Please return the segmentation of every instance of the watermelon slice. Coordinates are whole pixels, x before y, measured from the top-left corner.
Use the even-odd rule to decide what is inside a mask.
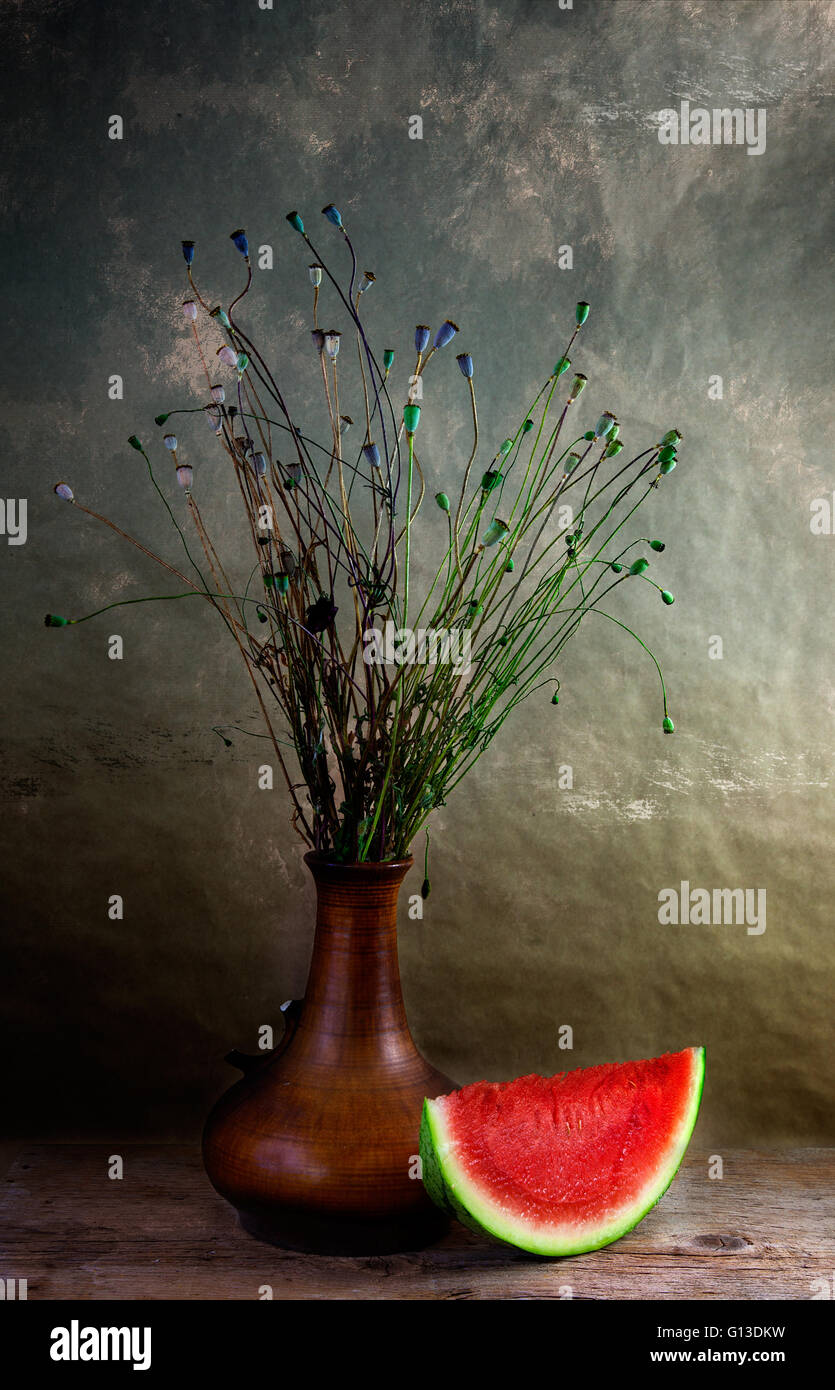
[[[535,1074],[500,1084],[480,1082],[424,1103],[420,1142],[423,1182],[435,1203],[474,1230],[524,1250],[548,1256],[575,1255],[608,1245],[633,1228],[663,1195],[678,1170],[696,1122],[704,1078],[704,1048],[691,1048],[649,1060],[600,1065],[544,1078]]]

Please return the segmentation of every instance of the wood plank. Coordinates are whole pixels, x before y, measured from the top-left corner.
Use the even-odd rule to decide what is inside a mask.
[[[196,1146],[115,1146],[124,1159],[124,1178],[108,1178],[108,1158],[115,1148],[65,1145],[23,1148],[9,1171],[0,1203],[0,1276],[27,1278],[30,1299],[259,1299],[266,1284],[280,1300],[618,1299],[803,1300],[813,1297],[815,1278],[830,1278],[835,1264],[835,1149],[780,1152],[732,1151],[724,1156],[724,1177],[710,1180],[707,1154],[691,1153],[663,1201],[634,1231],[607,1249],[563,1260],[545,1260],[490,1244],[456,1224],[441,1243],[426,1251],[392,1256],[331,1258],[285,1252],[257,1242],[239,1228],[234,1211],[209,1187]]]

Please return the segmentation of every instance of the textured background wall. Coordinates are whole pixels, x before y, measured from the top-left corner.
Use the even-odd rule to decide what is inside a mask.
[[[4,670],[5,1123],[10,1133],[191,1134],[228,1078],[221,1056],[230,1045],[254,1049],[259,1024],[279,1021],[279,1002],[304,990],[313,899],[282,793],[256,790],[261,744],[242,736],[226,751],[211,726],[235,721],[257,728],[245,677],[214,616],[189,605],[127,608],[71,632],[45,631],[44,612],[83,613],[110,600],[167,590],[151,563],[51,495],[60,477],[87,503],[174,556],[167,520],[124,439],[134,430],[164,458],[153,414],[203,399],[182,318],[181,236],[196,238],[206,292],[228,303],[242,268],[227,233],[243,223],[253,243],[275,246],[276,268],[260,273],[249,322],[278,351],[303,412],[314,399],[305,255],[283,215],[298,206],[327,245],[317,209],[333,198],[379,280],[367,308],[372,334],[405,358],[415,322],[454,317],[477,361],[483,431],[490,453],[564,347],[577,298],[593,304],[575,364],[591,378],[589,413],[614,408],[631,443],[677,424],[686,437],[680,466],[653,503],[652,531],[668,541],[656,573],[678,596],[669,610],[642,584],[625,607],[664,662],[678,733],[664,739],[653,668],[622,633],[588,625],[562,663],[562,703],[531,702],[435,820],[432,894],[423,922],[403,922],[401,960],[414,1034],[435,1063],[464,1081],[643,1055],[704,1041],[710,1064],[701,1134],[712,1144],[808,1142],[832,1137],[832,679],[830,593],[835,537],[812,532],[813,500],[833,496],[824,350],[831,331],[831,170],[826,101],[832,6],[808,0],[576,0],[568,11],[549,3],[282,3],[262,11],[254,0],[97,5],[56,0],[3,7],[4,91],[4,497],[28,498],[27,544],[0,544]],[[681,103],[766,108],[767,149],[661,145],[653,115]],[[431,492],[457,476],[469,441],[465,395],[451,359],[438,369],[420,430]],[[658,891],[680,885],[766,889],[768,927],[659,925]],[[219,457],[206,450],[200,497],[220,536],[231,532],[236,512]],[[574,1052],[559,1051],[558,1025],[574,1027]],[[123,635],[124,660],[107,659],[110,633]],[[124,896],[124,921],[107,919],[112,893]],[[124,140],[107,139],[111,114],[124,116]],[[112,373],[124,376],[124,400],[107,399]],[[573,246],[573,270],[557,269],[559,246]],[[573,766],[573,790],[557,785],[561,764]],[[411,115],[423,116],[423,140],[408,138]],[[723,377],[723,399],[707,396],[713,374]]]

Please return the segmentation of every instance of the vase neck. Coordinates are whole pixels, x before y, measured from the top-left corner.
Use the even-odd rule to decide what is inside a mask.
[[[347,1051],[371,1061],[400,1052],[412,1056],[416,1051],[408,1028],[400,981],[397,946],[397,905],[400,886],[413,861],[409,860],[390,864],[339,865],[323,861],[318,855],[310,854],[305,857],[314,878],[317,896],[316,932],[308,980],[293,1049],[328,1062]]]

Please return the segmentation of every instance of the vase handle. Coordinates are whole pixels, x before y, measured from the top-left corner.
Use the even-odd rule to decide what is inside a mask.
[[[274,1049],[254,1055],[243,1053],[235,1048],[225,1055],[224,1060],[241,1071],[245,1076],[249,1074],[269,1058],[275,1058],[287,1048],[295,1032],[304,1000],[289,999],[280,1007],[284,1017],[284,1032],[280,1041]]]

